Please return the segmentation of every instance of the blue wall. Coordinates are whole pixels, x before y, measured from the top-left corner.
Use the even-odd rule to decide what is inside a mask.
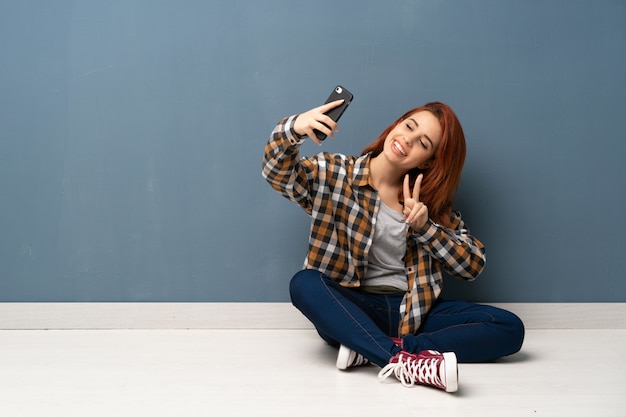
[[[476,283],[448,280],[446,294],[487,301],[626,301],[625,211],[626,101],[626,2],[619,0],[467,0],[324,1],[60,0],[7,0],[0,2],[0,301],[288,301],[288,278],[302,266],[308,228],[307,216],[264,184],[260,171],[263,148],[273,126],[281,117],[320,105],[336,82],[346,85],[356,97],[342,121],[339,134],[325,145],[325,150],[356,154],[406,109],[433,99],[447,102],[456,110],[468,137],[468,158],[456,206],[488,248],[488,268]],[[319,152],[318,146],[306,144],[302,153]]]

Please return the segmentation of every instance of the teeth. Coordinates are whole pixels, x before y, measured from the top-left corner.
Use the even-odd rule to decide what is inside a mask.
[[[399,144],[398,142],[394,142],[394,146],[402,155],[406,156],[406,154],[403,149]]]

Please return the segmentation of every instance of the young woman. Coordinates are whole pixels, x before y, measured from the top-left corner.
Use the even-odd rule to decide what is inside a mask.
[[[341,104],[339,100],[281,120],[272,133],[264,154],[263,175],[274,189],[303,208],[311,217],[309,247],[303,269],[292,278],[290,286],[291,301],[314,325],[322,339],[339,348],[337,363],[339,369],[370,363],[380,366],[379,379],[393,375],[405,385],[424,384],[455,392],[458,385],[457,362],[484,362],[515,353],[522,347],[524,327],[520,319],[510,312],[490,306],[458,301],[440,299],[443,270],[452,275],[469,280],[475,279],[483,270],[486,258],[483,244],[470,233],[460,214],[452,209],[452,199],[460,179],[466,151],[462,127],[450,107],[436,101],[410,110],[389,126],[359,157],[325,153],[306,158],[300,158],[299,147],[308,137],[319,145],[314,129],[332,137],[338,125],[324,113]]]

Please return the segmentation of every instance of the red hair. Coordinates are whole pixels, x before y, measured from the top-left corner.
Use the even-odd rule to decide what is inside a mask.
[[[466,146],[464,134],[460,122],[450,107],[440,102],[432,102],[408,111],[381,133],[377,140],[365,148],[361,154],[371,153],[372,158],[378,156],[383,150],[385,140],[391,131],[400,123],[412,114],[421,111],[428,111],[434,115],[441,124],[442,132],[442,137],[437,150],[429,167],[425,169],[414,168],[409,171],[411,190],[417,177],[421,172],[423,176],[420,191],[420,200],[428,207],[430,219],[449,228],[451,223],[452,200],[460,181],[466,154]],[[402,188],[399,195],[399,201],[403,200]]]

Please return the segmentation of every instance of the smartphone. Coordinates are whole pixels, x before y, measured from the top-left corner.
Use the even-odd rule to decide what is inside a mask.
[[[342,86],[338,85],[334,89],[329,96],[325,103],[327,103],[338,100],[342,99],[345,101],[340,105],[332,109],[325,114],[332,118],[336,122],[337,122],[351,102],[354,96],[346,89]],[[323,133],[316,130],[315,129],[315,133],[318,139],[323,141],[327,136]]]

